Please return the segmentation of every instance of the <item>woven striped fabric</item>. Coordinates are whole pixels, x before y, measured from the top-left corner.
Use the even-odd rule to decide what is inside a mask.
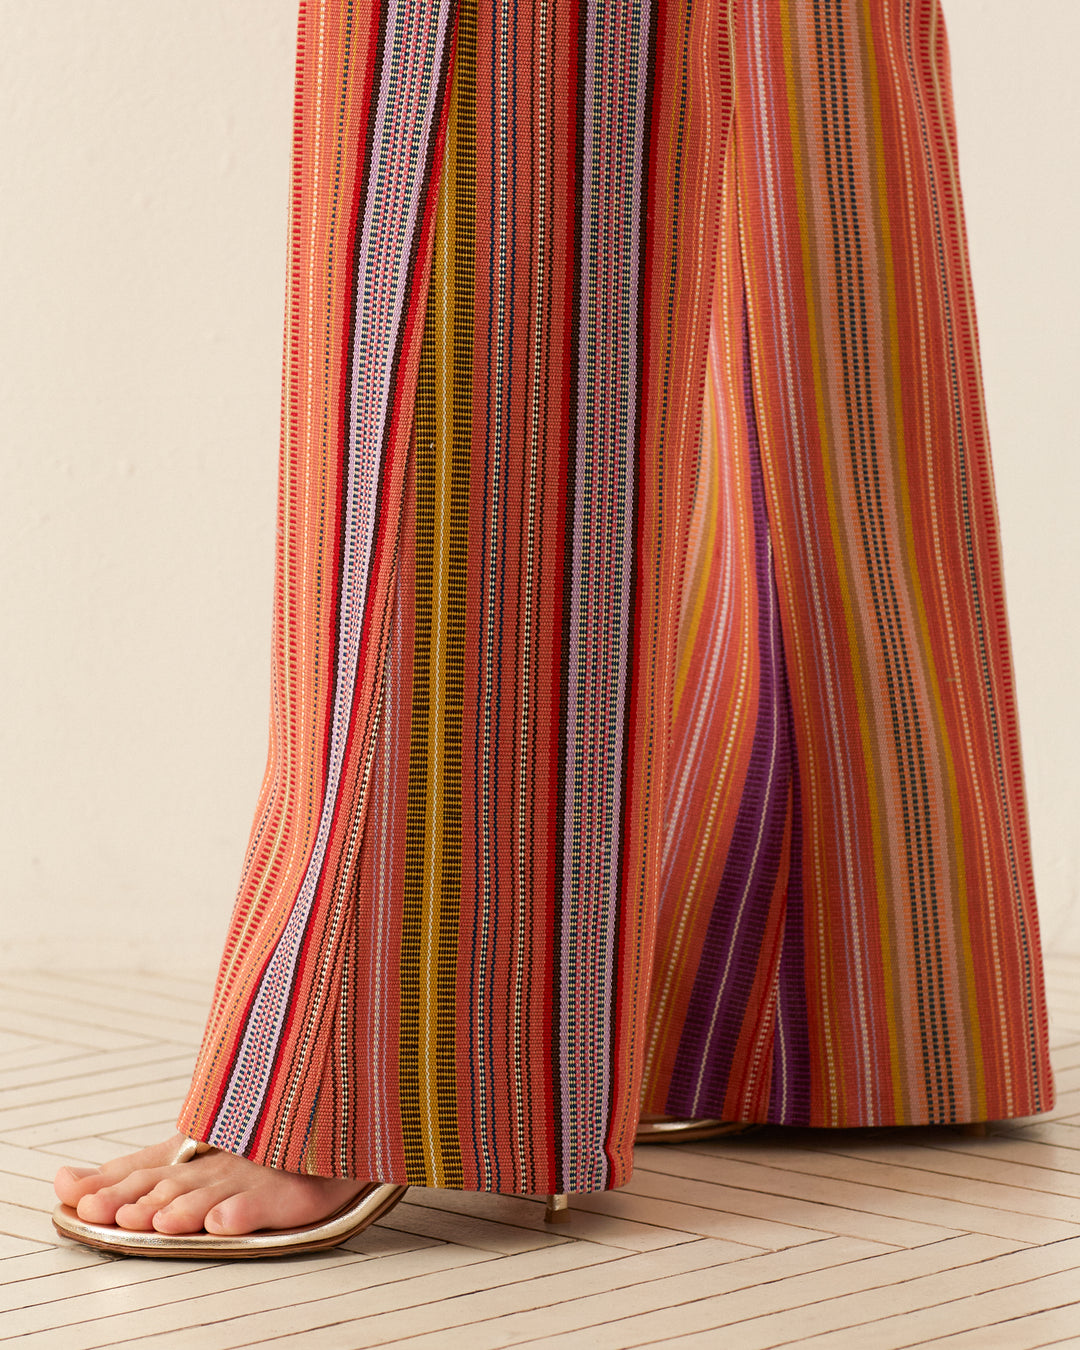
[[[1051,1104],[1045,1010],[996,522],[956,160],[945,34],[936,0],[431,0],[311,0],[301,6],[290,223],[270,757],[212,1010],[181,1128],[274,1167],[403,1183],[531,1193],[600,1190],[628,1179],[638,1110],[841,1127],[1031,1115]]]

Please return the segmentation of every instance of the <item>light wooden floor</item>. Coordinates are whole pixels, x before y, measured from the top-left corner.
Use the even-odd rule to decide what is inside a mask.
[[[643,1346],[876,1350],[912,1346],[980,1350],[1080,1344],[1080,959],[1055,961],[1050,969],[1060,1104],[1052,1120],[998,1126],[982,1140],[949,1129],[873,1132],[769,1131],[734,1142],[639,1150],[637,1172],[626,1190],[577,1200],[571,1226],[546,1230],[538,1203],[516,1198],[416,1190],[378,1226],[331,1254],[232,1265],[112,1259],[53,1238],[49,1178],[61,1161],[95,1161],[168,1134],[201,1026],[206,990],[194,983],[147,974],[100,977],[25,974],[0,981],[0,1338],[42,1350],[144,1345],[159,1350],[215,1350],[252,1345],[315,1350],[382,1345],[472,1350],[520,1345],[598,1350]]]

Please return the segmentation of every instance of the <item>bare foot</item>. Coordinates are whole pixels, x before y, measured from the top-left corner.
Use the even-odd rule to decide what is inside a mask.
[[[184,1139],[180,1137],[110,1162],[99,1169],[60,1168],[54,1183],[57,1196],[88,1222],[117,1225],[127,1229],[176,1234],[207,1232],[220,1235],[242,1235],[262,1229],[282,1229],[314,1224],[338,1210],[359,1193],[365,1183],[349,1179],[331,1179],[301,1175],[265,1167],[237,1155],[215,1150],[178,1165],[167,1165]]]

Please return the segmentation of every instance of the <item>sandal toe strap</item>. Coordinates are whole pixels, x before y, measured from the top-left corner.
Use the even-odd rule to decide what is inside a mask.
[[[208,1152],[212,1146],[206,1143],[198,1141],[189,1137],[184,1139],[172,1161],[171,1166],[186,1162],[201,1154]]]

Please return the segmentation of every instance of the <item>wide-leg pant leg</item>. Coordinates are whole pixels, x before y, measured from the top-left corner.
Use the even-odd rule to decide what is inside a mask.
[[[704,467],[717,504],[702,511],[678,678],[656,972],[649,1021],[646,1102],[652,1110],[808,1125],[875,1125],[994,1119],[1036,1113],[1052,1105],[1044,995],[994,497],[958,176],[945,29],[938,0],[740,0],[735,7],[735,109],[709,370]]]
[[[717,240],[719,189],[731,119],[730,20],[724,5],[547,3],[311,0],[301,7],[290,246],[270,761],[212,1011],[182,1125],[203,1139],[277,1166],[413,1183],[533,1192],[601,1189],[627,1177],[640,1093],[645,997],[651,963],[682,563],[692,510]]]

